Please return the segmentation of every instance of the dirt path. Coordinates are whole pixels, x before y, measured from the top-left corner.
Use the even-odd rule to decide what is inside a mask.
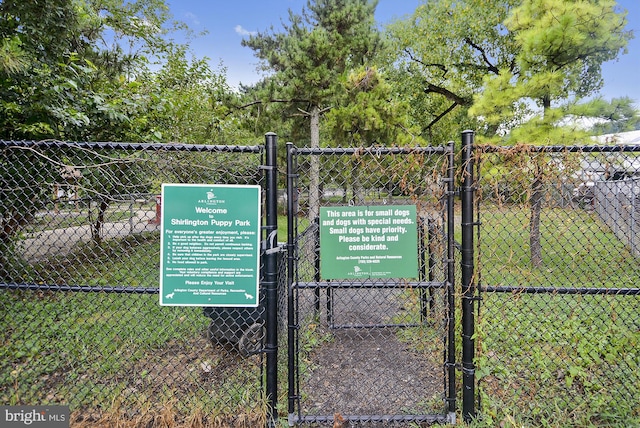
[[[416,352],[409,344],[400,342],[393,331],[388,329],[373,331],[364,336],[358,331],[343,331],[336,333],[333,342],[322,346],[314,355],[315,365],[303,387],[308,394],[306,413],[314,415],[333,415],[336,411],[346,416],[351,415],[400,415],[408,413],[432,413],[436,410],[429,407],[429,399],[441,397],[443,391],[442,368]]]
[[[31,262],[43,260],[53,255],[63,255],[69,253],[80,243],[86,243],[92,241],[91,225],[83,225],[42,231],[37,233],[32,233],[18,243],[18,247],[26,260]],[[106,240],[142,232],[159,230],[159,225],[149,221],[155,217],[155,212],[146,210],[137,210],[128,221],[104,223],[101,237]]]
[[[332,300],[331,320],[327,319],[326,293],[321,293],[321,319],[307,316],[302,328],[302,348],[306,348],[305,337],[318,337],[321,343],[312,346],[309,353],[301,352],[300,382],[301,412],[308,417],[332,417],[337,411],[347,418],[351,416],[432,415],[442,413],[444,408],[444,389],[442,307],[436,310],[422,325],[407,327],[399,325],[415,323],[415,292],[398,289],[349,289],[336,291]],[[311,293],[300,293],[301,313],[309,313],[313,310]],[[365,426],[388,426],[369,424]],[[442,295],[437,300],[442,303]]]

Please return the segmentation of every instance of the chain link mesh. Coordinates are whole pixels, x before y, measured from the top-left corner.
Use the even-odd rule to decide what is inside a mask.
[[[2,336],[0,367],[0,396],[3,404],[70,404],[76,426],[127,420],[141,424],[204,420],[223,425],[263,426],[266,414],[263,379],[263,304],[256,310],[159,306],[157,293],[159,261],[159,191],[162,182],[190,183],[262,184],[262,150],[258,147],[0,142],[0,300]],[[476,158],[478,227],[476,279],[481,299],[476,334],[480,413],[497,424],[511,418],[533,425],[552,425],[557,419],[581,425],[634,425],[640,420],[638,380],[640,328],[638,241],[639,149],[590,147],[570,148],[520,146],[511,148],[479,147]],[[405,425],[410,422],[438,422],[448,399],[448,329],[452,322],[447,294],[446,163],[445,150],[329,149],[300,151],[296,154],[294,256],[294,303],[296,412],[305,422],[331,422],[337,412],[355,422]],[[319,273],[319,207],[415,205],[417,213],[419,276],[414,279],[323,280]],[[284,325],[286,291],[280,294],[280,323]],[[280,278],[287,277],[282,256]]]
[[[411,150],[383,151],[375,149],[327,149],[296,154],[296,264],[294,285],[297,358],[297,419],[313,423],[344,419],[352,422],[406,426],[412,420],[416,423],[429,419],[424,415],[441,415],[445,413],[444,406],[446,379],[444,368],[448,319],[445,282],[447,253],[445,233],[446,221],[445,199],[447,168],[447,158],[444,151]],[[392,207],[415,204],[417,214],[419,277],[414,279],[380,278],[326,280],[321,276],[320,265],[321,256],[318,213],[321,207]]]
[[[479,241],[477,245],[477,280],[482,298],[477,329],[478,360],[477,364],[483,415],[498,424],[506,418],[528,425],[541,426],[553,425],[559,420],[578,426],[597,425],[631,426],[640,423],[639,386],[640,299],[637,286],[640,272],[636,246],[639,214],[636,209],[640,188],[636,186],[638,171],[638,153],[599,147],[564,148],[522,146],[513,148],[481,147],[477,152]]]
[[[250,426],[264,424],[265,412],[262,376],[263,309],[164,307],[158,305],[160,203],[159,196],[161,183],[201,183],[262,184],[262,147],[156,145],[40,143],[3,142],[0,152],[0,282],[4,283],[0,295],[1,325],[0,400],[5,405],[64,404],[71,406],[73,423],[78,426],[130,420],[141,426],[161,418],[168,423],[202,419],[214,423]]]

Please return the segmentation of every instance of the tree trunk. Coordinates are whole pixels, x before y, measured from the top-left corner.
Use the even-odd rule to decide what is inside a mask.
[[[540,220],[543,197],[543,188],[542,175],[540,169],[536,166],[536,176],[532,184],[530,203],[531,208],[530,229],[530,246],[531,262],[534,267],[540,267],[542,264],[542,255],[540,229]]]
[[[33,218],[32,213],[12,212],[8,212],[3,219],[0,220],[0,279],[4,281],[14,281],[17,279],[14,271],[15,266],[12,266],[12,260],[15,261],[21,257],[16,252],[15,242],[16,242],[18,233],[22,227],[30,222]]]
[[[352,158],[351,163],[351,177],[353,193],[353,204],[357,206],[365,204],[365,190],[363,185],[362,185],[359,172],[360,172],[360,161],[356,158]]]
[[[535,174],[531,190],[530,205],[531,209],[530,228],[530,244],[531,262],[533,267],[540,267],[542,264],[542,255],[540,229],[540,220],[543,198],[543,168],[541,164],[542,159],[534,159],[535,163]],[[544,117],[546,117],[548,112],[551,107],[551,102],[550,97],[546,96],[542,100]]]
[[[108,207],[108,201],[105,199],[101,199],[98,208],[98,212],[97,217],[92,229],[92,239],[95,244],[100,245],[102,242],[101,232],[104,225],[104,221],[105,213]]]
[[[308,215],[310,221],[312,224],[319,215],[320,197],[319,186],[320,176],[320,160],[319,156],[311,156],[310,159],[309,206],[309,211]],[[320,111],[319,106],[315,105],[311,107],[310,124],[311,148],[320,148]]]

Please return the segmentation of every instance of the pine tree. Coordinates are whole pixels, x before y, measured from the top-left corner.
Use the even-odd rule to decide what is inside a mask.
[[[322,114],[331,109],[338,93],[342,90],[341,78],[354,68],[369,64],[383,43],[375,25],[374,14],[378,0],[308,0],[307,5],[299,15],[289,11],[289,23],[284,23],[282,32],[275,32],[272,26],[269,32],[261,32],[242,42],[243,46],[247,46],[254,50],[256,56],[263,61],[265,69],[274,73],[266,79],[270,81],[263,96],[266,102],[286,102],[289,110],[293,109],[304,114],[310,122],[310,144],[312,148],[320,147],[320,123]],[[309,218],[314,219],[318,214],[319,165],[315,156],[310,173],[310,207]]]

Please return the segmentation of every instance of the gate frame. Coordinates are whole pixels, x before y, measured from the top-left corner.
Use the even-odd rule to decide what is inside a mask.
[[[462,372],[462,416],[464,421],[468,423],[476,416],[475,405],[475,342],[474,338],[475,330],[475,321],[474,317],[475,303],[478,299],[476,295],[476,288],[474,282],[475,275],[474,254],[474,227],[480,224],[474,220],[474,210],[476,191],[476,184],[474,180],[474,132],[466,129],[462,134],[462,152],[463,182],[461,190],[462,208],[462,218],[461,222],[462,236],[461,251],[462,307],[462,360],[461,364]]]
[[[398,148],[374,148],[376,156],[395,154],[409,154],[418,151],[426,153],[444,155],[447,163],[446,177],[441,178],[446,185],[442,198],[446,206],[446,240],[447,250],[443,265],[445,269],[445,278],[443,282],[446,305],[446,342],[443,369],[445,414],[431,415],[422,415],[364,416],[350,415],[349,421],[365,420],[369,422],[389,421],[394,422],[405,421],[456,424],[456,372],[455,311],[455,246],[454,235],[455,161],[454,142],[450,141],[446,146],[415,147],[408,149]],[[298,254],[295,218],[298,211],[297,207],[298,197],[295,179],[298,177],[297,164],[294,160],[294,156],[299,155],[313,156],[328,153],[335,155],[348,155],[362,152],[362,148],[336,148],[324,150],[319,148],[295,148],[292,142],[287,142],[287,173],[286,177],[287,205],[287,224],[288,228],[287,251],[288,357],[288,426],[298,425],[306,421],[300,410],[298,359],[299,353],[297,335],[300,326],[296,324],[294,285],[297,279],[296,275]],[[332,422],[332,417],[313,417],[313,422]]]

